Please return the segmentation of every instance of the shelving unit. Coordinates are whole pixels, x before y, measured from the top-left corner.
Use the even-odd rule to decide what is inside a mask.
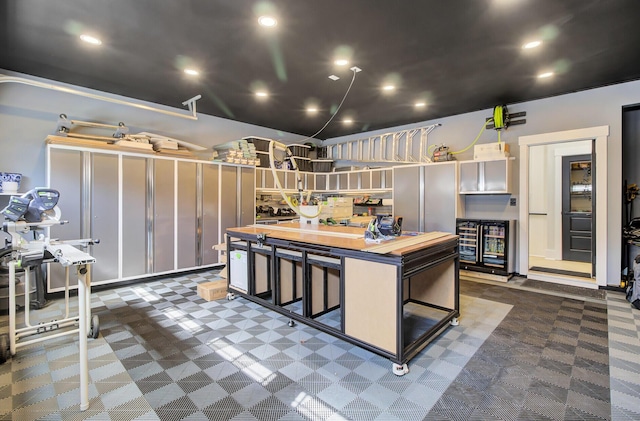
[[[394,215],[403,218],[403,228],[407,231],[434,231],[455,232],[455,217],[462,216],[463,208],[458,191],[458,161],[405,165],[397,165],[393,167],[323,173],[303,173],[303,189],[321,197],[334,196],[370,197],[376,199],[391,200],[392,205],[372,206],[365,204],[354,204],[354,214]],[[257,168],[256,173],[256,196],[279,194],[273,185],[273,179],[270,168]],[[294,171],[276,170],[287,194],[298,194],[296,186]],[[403,198],[394,202],[393,198]]]
[[[393,174],[392,169],[371,169],[365,170],[348,171],[325,173],[316,173],[300,172],[303,191],[312,191],[314,199],[324,201],[327,197],[338,196],[367,197],[373,197],[379,199],[391,199],[393,195],[392,182]],[[256,168],[256,207],[262,206],[276,208],[283,207],[282,199],[273,179],[271,168]],[[295,171],[277,169],[276,173],[286,194],[295,195],[299,193],[296,179]],[[258,221],[262,223],[275,223],[290,219],[297,219],[297,215],[286,216],[278,215],[271,216],[262,214]],[[390,215],[393,211],[391,206],[377,205],[374,214]],[[354,214],[369,213],[370,204],[354,204]]]

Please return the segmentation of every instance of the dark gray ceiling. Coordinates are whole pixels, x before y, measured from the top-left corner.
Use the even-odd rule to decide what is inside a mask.
[[[640,78],[640,0],[272,0],[268,2],[249,0],[5,0],[0,2],[0,15],[5,19],[0,29],[0,68],[181,108],[183,101],[201,93],[197,112],[305,135],[319,131],[344,96],[353,75],[349,69],[337,69],[332,60],[343,45],[352,53],[350,66],[362,67],[339,113],[317,138],[325,138],[426,120],[592,88]],[[271,31],[256,25],[262,8],[271,8],[279,24]],[[77,37],[82,32],[96,33],[104,42],[98,49],[80,42]],[[304,113],[305,102],[312,97],[319,101],[321,111],[313,117]],[[262,82],[270,93],[270,98],[258,102],[252,90]],[[197,79],[189,78],[180,71],[189,62],[203,72]],[[396,92],[386,96],[381,87],[388,76],[395,78]],[[523,51],[523,42],[538,38],[545,42],[535,50]],[[553,78],[539,79],[535,75],[548,69],[557,73]],[[413,105],[418,98],[426,100],[429,106],[417,110]],[[350,127],[341,122],[346,116],[355,119]],[[331,73],[342,77],[336,82],[327,78]]]

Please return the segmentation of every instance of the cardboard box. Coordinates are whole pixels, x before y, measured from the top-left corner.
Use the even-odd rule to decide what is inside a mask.
[[[492,159],[496,159],[509,157],[509,145],[503,142],[499,143],[492,143],[476,145],[474,147],[474,160]]]
[[[318,217],[321,219],[326,219],[330,217],[336,220],[346,218],[350,218],[353,214],[353,197],[330,197],[321,204],[320,213]]]
[[[197,288],[197,292],[199,296],[207,301],[217,300],[226,297],[228,291],[226,279],[221,279],[216,281],[206,282],[198,284]]]

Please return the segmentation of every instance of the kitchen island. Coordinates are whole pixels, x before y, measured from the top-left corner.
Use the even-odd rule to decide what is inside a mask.
[[[291,326],[298,321],[355,344],[390,359],[393,364],[393,372],[399,376],[408,372],[407,362],[450,325],[456,325],[459,314],[459,283],[458,236],[441,232],[419,233],[408,233],[380,243],[365,242],[363,228],[339,226],[307,225],[289,223],[269,226],[259,225],[227,229],[226,238],[228,258],[229,299],[238,295],[289,317]]]

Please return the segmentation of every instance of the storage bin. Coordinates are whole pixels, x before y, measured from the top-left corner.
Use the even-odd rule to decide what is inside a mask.
[[[248,285],[247,256],[247,252],[243,250],[232,250],[228,257],[228,263],[230,266],[230,277],[229,281],[231,286],[242,291],[247,291]]]
[[[311,160],[313,172],[331,172],[331,169],[333,161],[331,160]]]
[[[258,167],[270,168],[269,152],[263,152],[256,150],[256,156],[259,161]]]
[[[296,163],[298,167],[298,170],[304,172],[310,172],[312,171],[312,167],[311,160],[307,158],[299,157],[294,157]]]
[[[258,137],[246,137],[242,139],[252,143],[255,147],[256,151],[260,151],[267,152],[269,151],[269,144],[271,141],[271,139],[264,138]]]
[[[0,172],[0,192],[11,193],[17,193],[20,183],[23,174],[18,173],[4,172]]]
[[[308,158],[311,147],[306,145],[296,144],[289,144],[291,145],[287,145],[291,153],[294,157],[299,157]]]
[[[316,150],[317,158],[320,159],[327,158],[327,148],[326,146],[324,147],[317,147]]]

